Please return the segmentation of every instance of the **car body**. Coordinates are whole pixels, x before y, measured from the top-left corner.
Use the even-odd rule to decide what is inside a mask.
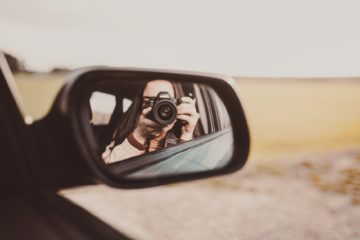
[[[210,159],[210,156],[198,156],[202,149],[208,150],[220,146],[234,136],[228,128],[229,124],[220,112],[216,113],[212,104],[206,104],[207,109],[213,108],[212,114],[207,110],[208,127],[206,131],[211,132],[206,137],[148,156],[143,156],[151,163],[151,156],[154,162],[150,166],[139,165],[131,159],[126,162],[120,162],[113,171],[123,171],[125,165],[128,174],[137,174],[142,171],[152,171],[153,175],[158,169],[162,169],[169,174],[174,170],[173,166],[175,162],[182,165],[190,159],[200,159],[187,166],[191,170],[189,175],[161,179],[145,180],[141,182],[117,182],[109,177],[101,175],[93,164],[89,164],[85,159],[84,150],[87,141],[74,133],[74,116],[70,114],[73,106],[71,101],[74,97],[73,92],[85,72],[75,74],[78,81],[71,82],[61,90],[52,109],[45,118],[28,125],[21,110],[21,102],[17,96],[11,77],[3,58],[1,63],[0,82],[0,153],[2,165],[0,169],[1,194],[0,215],[0,239],[130,239],[124,235],[103,222],[85,210],[56,194],[59,189],[90,184],[95,184],[101,181],[110,185],[126,188],[143,187],[208,177],[235,171],[242,167],[245,162],[242,160],[233,167],[212,173],[208,172],[192,173],[193,169],[208,167],[201,159]],[[244,160],[247,156],[249,145],[245,145]],[[229,119],[233,121],[237,119],[230,115]],[[220,131],[211,133],[212,128]],[[245,134],[245,142],[250,140]],[[119,102],[127,96],[122,95]],[[234,143],[240,139],[235,136]],[[203,94],[214,94],[209,91]],[[247,125],[242,126],[247,130]],[[93,72],[84,71],[88,74]]]

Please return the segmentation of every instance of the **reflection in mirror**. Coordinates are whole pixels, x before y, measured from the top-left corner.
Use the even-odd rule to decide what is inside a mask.
[[[99,150],[98,154],[104,164],[116,175],[129,178],[143,178],[205,171],[222,168],[228,164],[233,154],[233,135],[229,115],[222,101],[213,88],[203,83],[173,81],[173,80],[156,79],[152,80],[125,81],[118,81],[108,85],[104,84],[95,88],[89,99],[91,114],[91,125]]]

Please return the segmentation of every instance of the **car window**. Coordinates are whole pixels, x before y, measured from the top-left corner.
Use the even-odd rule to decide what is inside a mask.
[[[68,70],[63,72],[45,73],[16,72],[13,73],[15,81],[24,103],[25,109],[26,114],[32,117],[33,120],[37,120],[43,118],[49,112],[54,101],[65,81],[66,75],[68,74]]]

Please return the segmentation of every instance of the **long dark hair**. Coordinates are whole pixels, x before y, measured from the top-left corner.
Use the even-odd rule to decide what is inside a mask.
[[[135,128],[140,115],[142,112],[142,107],[143,93],[147,84],[152,80],[148,81],[145,81],[141,83],[137,92],[133,99],[131,106],[127,110],[120,119],[115,131],[114,136],[113,134],[114,147],[122,143],[129,135]],[[184,96],[184,93],[181,83],[169,80],[165,80],[170,82],[174,89],[174,97],[180,99]],[[177,121],[174,126],[170,131],[174,133],[177,138],[180,138],[181,134],[181,125],[180,121]],[[193,135],[199,135],[197,128]]]

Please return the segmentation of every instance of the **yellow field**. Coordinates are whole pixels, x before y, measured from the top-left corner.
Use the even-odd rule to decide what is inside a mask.
[[[252,159],[267,159],[292,154],[300,154],[318,151],[325,151],[337,149],[360,147],[360,80],[354,81],[338,80],[334,81],[322,80],[302,80],[288,79],[284,80],[268,79],[251,79],[246,78],[237,80],[250,127],[252,138]],[[16,80],[29,114],[36,119],[41,118],[49,110],[53,100],[64,81],[64,74],[40,75],[19,74],[15,76]]]
[[[360,79],[354,81],[338,80],[334,81],[322,80],[271,80],[267,79],[263,80],[246,79],[238,81],[244,107],[246,111],[252,135],[252,158],[265,158],[291,154],[306,153],[339,149],[360,147]]]
[[[23,101],[26,108],[26,112],[31,115],[35,119],[39,119],[46,115],[50,109],[53,102],[57,94],[64,82],[65,74],[50,74],[52,75],[44,74],[32,74],[34,75],[26,74],[18,74],[14,76],[21,95],[22,95]]]

